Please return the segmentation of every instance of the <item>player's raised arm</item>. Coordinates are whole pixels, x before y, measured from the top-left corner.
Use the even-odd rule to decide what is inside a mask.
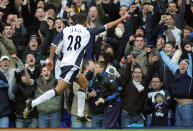
[[[127,18],[131,18],[130,17],[129,13],[126,13],[124,16],[112,22],[110,22],[106,24],[106,28],[109,29],[115,26],[121,22],[127,19]]]

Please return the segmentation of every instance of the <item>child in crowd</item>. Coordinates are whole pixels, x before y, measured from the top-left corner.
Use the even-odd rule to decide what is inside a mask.
[[[152,117],[151,126],[168,126],[168,115],[169,107],[170,101],[169,103],[170,98],[169,95],[165,101],[164,102],[164,97],[162,93],[157,93],[155,96],[155,103],[150,102],[152,105]]]

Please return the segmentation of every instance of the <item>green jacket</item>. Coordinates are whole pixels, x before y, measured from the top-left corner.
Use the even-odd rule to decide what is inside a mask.
[[[0,38],[0,52],[1,52],[0,56],[9,56],[10,60],[10,67],[15,68],[16,66],[16,59],[15,61],[12,57],[11,59],[11,55],[16,54],[17,54],[17,51],[15,46],[13,42],[13,40],[6,38],[8,37],[3,36],[1,37]]]
[[[149,68],[150,65],[149,60],[147,54],[145,50],[145,48],[141,49],[138,48],[134,46],[132,51],[136,54],[138,54],[137,59],[138,59],[137,62],[140,66],[142,69],[144,75],[147,76],[148,76]]]
[[[37,106],[38,111],[41,113],[53,113],[57,112],[61,110],[61,103],[60,98],[61,100],[60,96],[56,96],[58,97],[55,97],[51,99],[50,100],[43,103]],[[55,80],[53,76],[51,74],[50,79],[47,83],[44,83],[43,79],[41,78],[43,77],[39,77],[37,80],[37,87],[35,92],[35,96],[36,98],[43,94],[44,93],[49,90],[55,88]]]

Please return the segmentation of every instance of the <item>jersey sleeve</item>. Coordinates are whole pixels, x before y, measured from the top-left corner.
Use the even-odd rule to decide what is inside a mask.
[[[104,26],[100,26],[95,28],[88,28],[88,32],[89,31],[91,36],[93,36],[98,35],[98,34],[107,30],[106,26],[102,25]]]
[[[51,45],[56,47],[61,43],[63,42],[63,31],[61,31],[61,32],[57,34],[51,44]]]

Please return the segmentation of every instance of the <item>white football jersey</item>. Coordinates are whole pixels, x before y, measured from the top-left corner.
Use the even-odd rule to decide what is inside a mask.
[[[62,44],[62,47],[63,59],[62,59],[60,67],[68,65],[73,65],[79,67],[80,67],[85,51],[87,45],[91,37],[89,32],[84,26],[77,24],[77,25],[64,28],[55,38],[52,43],[52,45],[57,47]]]

